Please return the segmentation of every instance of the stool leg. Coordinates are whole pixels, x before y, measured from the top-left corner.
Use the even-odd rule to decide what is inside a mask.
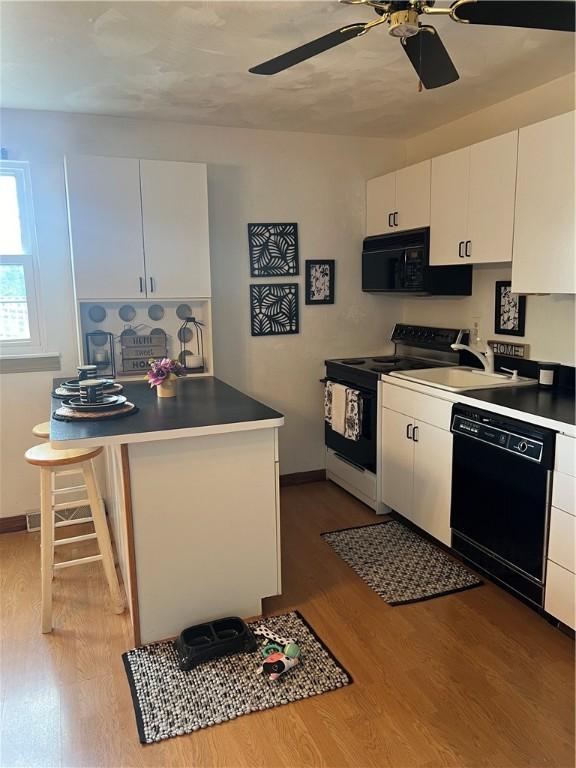
[[[48,633],[52,631],[52,585],[54,554],[53,542],[54,538],[54,515],[52,507],[52,471],[47,468],[41,468],[41,599],[42,633]]]
[[[122,613],[124,609],[124,603],[115,568],[109,533],[102,500],[99,493],[93,468],[91,462],[85,462],[82,467],[93,519],[94,526],[97,537],[100,552],[102,556],[102,562],[112,598],[114,613]]]

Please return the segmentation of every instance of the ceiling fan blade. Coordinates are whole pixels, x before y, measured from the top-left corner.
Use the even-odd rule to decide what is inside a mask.
[[[491,0],[459,0],[451,6],[455,19],[468,22],[472,24],[505,26],[575,32],[576,3],[572,0],[499,0],[495,2]]]
[[[425,89],[432,89],[446,85],[459,79],[458,73],[436,30],[432,26],[421,25],[421,30],[418,34],[400,39],[406,53],[418,75]]]
[[[366,30],[367,23],[358,23],[341,28],[258,65],[249,69],[250,73],[266,75],[272,75],[291,67],[358,36]]]

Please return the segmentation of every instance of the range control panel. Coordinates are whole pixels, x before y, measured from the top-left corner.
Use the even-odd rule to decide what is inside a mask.
[[[397,323],[394,328],[391,339],[394,342],[403,344],[407,346],[419,347],[447,351],[451,351],[451,345],[455,343],[468,343],[469,331],[464,329],[455,329],[403,324]]]
[[[516,434],[512,432],[492,425],[483,421],[479,421],[459,415],[453,415],[452,433],[465,435],[516,454],[524,458],[540,463],[543,453],[543,442],[521,434]]]

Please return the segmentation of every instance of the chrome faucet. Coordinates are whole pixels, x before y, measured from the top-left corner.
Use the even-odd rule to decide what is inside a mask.
[[[485,373],[494,373],[494,353],[491,347],[487,344],[484,352],[477,350],[472,347],[465,344],[456,343],[451,345],[451,348],[456,351],[465,350],[477,357],[482,363]]]

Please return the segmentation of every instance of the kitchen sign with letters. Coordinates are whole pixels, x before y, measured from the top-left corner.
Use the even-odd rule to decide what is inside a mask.
[[[528,359],[529,355],[529,345],[510,342],[505,342],[492,340],[487,342],[492,349],[495,355],[499,355],[524,359]]]
[[[122,369],[124,373],[138,373],[147,371],[148,367],[148,360],[153,359],[167,357],[167,338],[165,334],[153,334],[147,335],[122,336],[120,340],[121,345]]]

